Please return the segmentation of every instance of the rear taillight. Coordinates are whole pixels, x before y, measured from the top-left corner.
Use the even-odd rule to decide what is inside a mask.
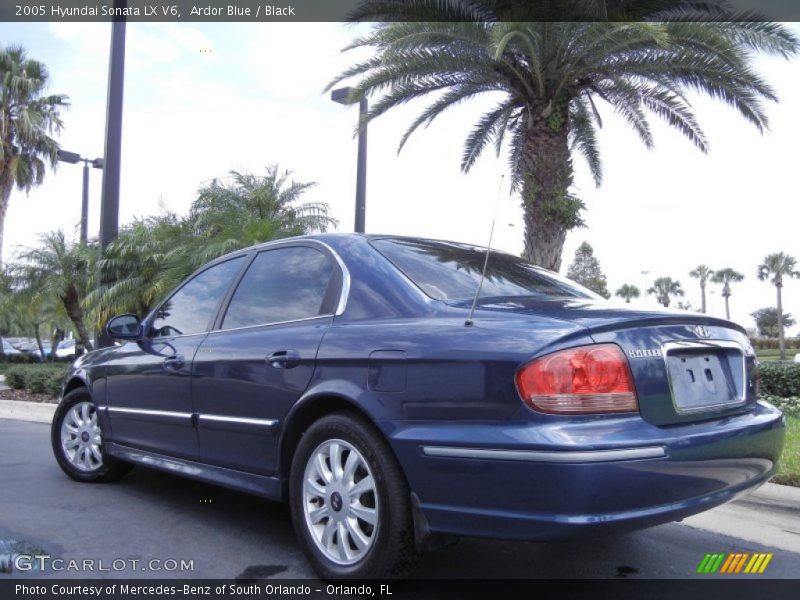
[[[540,412],[558,414],[592,414],[633,412],[638,411],[638,404],[628,363],[621,349],[613,344],[599,344],[560,351],[537,359],[525,365],[517,372],[516,381],[520,395],[527,406]]]

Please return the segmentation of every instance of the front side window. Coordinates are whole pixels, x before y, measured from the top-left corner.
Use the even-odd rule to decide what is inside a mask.
[[[163,304],[159,308],[151,327],[153,337],[159,337],[194,334],[207,331],[220,301],[228,289],[234,277],[242,266],[243,257],[238,257],[208,268],[186,283]]]
[[[308,247],[290,247],[265,251],[258,254],[237,287],[225,315],[222,327],[227,329],[290,321],[319,316],[332,278],[333,268],[330,258],[318,250]]]

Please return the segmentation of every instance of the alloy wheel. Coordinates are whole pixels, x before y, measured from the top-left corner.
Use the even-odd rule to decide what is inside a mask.
[[[64,417],[61,426],[61,445],[64,456],[74,468],[84,472],[91,472],[100,469],[103,465],[103,459],[101,451],[102,438],[100,428],[97,421],[97,414],[94,404],[89,401],[82,401],[72,406]]]
[[[303,482],[303,506],[306,526],[318,549],[330,560],[339,565],[352,565],[363,559],[371,548],[376,537],[380,515],[376,485],[370,467],[363,456],[352,444],[340,439],[331,439],[320,444],[310,455],[305,468]]]

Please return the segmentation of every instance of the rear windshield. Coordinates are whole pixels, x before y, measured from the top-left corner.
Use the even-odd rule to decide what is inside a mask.
[[[477,291],[485,259],[485,249],[448,242],[391,238],[372,240],[372,245],[430,297],[447,302],[471,301]],[[552,272],[536,267],[520,258],[499,252],[491,252],[486,274],[481,290],[480,298],[534,297],[543,298],[569,297],[586,298],[599,298],[595,294],[568,280],[564,279]]]

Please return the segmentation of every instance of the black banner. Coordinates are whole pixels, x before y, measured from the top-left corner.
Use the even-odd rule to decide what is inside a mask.
[[[60,580],[38,579],[0,579],[0,599],[5,600],[31,599],[44,600],[153,600],[172,599],[189,600],[212,599],[248,600],[266,598],[325,600],[373,598],[384,600],[413,600],[430,598],[440,600],[505,600],[545,598],[572,599],[611,598],[618,600],[641,598],[649,600],[708,600],[712,598],[729,598],[737,600],[780,600],[800,597],[800,581],[741,578],[682,580],[648,580],[623,578],[606,580],[432,580],[323,582],[316,580],[150,580],[74,579]]]
[[[351,20],[357,7],[364,4],[363,0],[1,0],[0,5],[0,21],[14,22],[59,21],[67,22],[125,20],[133,22],[332,22]],[[489,6],[487,15],[494,20],[555,21],[623,21],[675,19],[795,21],[800,21],[800,0],[705,0],[701,3],[685,0],[489,0],[483,3],[473,0],[441,0],[443,4],[452,4],[456,9],[451,14],[481,13]],[[405,0],[380,0],[379,4],[383,9],[388,5],[397,7],[395,20],[415,20],[402,10]],[[419,15],[420,20],[442,20],[442,10],[436,15]],[[691,10],[701,4],[706,15]],[[687,10],[681,17],[676,9]]]

